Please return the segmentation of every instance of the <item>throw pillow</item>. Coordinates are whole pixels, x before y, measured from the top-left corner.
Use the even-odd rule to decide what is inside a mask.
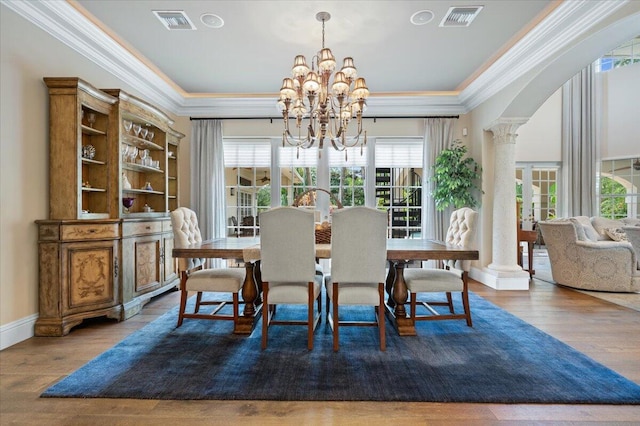
[[[587,239],[591,241],[597,241],[601,238],[598,232],[593,226],[589,217],[585,216],[576,216],[574,219],[580,224],[581,224],[584,230]]]
[[[605,229],[606,234],[613,240],[616,241],[628,241],[626,234],[624,230],[620,228],[609,228]]]
[[[580,241],[588,241],[588,239],[586,236],[584,228],[577,219],[573,218],[569,218],[570,222],[572,222],[574,226],[575,232],[576,230],[577,240]]]
[[[614,228],[621,228],[623,225],[620,220],[611,219],[602,217],[592,217],[591,220],[593,226],[599,236],[598,240],[609,240],[610,238],[606,231],[607,229]]]

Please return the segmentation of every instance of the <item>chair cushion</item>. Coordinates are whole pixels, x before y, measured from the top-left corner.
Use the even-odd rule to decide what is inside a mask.
[[[189,277],[186,283],[186,290],[191,291],[229,292],[236,292],[241,289],[245,276],[245,270],[242,268],[219,268],[217,269],[206,269],[193,272]]]
[[[380,301],[377,283],[343,283],[345,282],[339,284],[338,295],[339,293],[338,302],[339,305],[369,305],[378,306]],[[330,279],[326,287],[329,298],[333,301],[333,283]]]
[[[308,282],[269,282],[268,301],[269,304],[308,304]],[[316,276],[314,279],[314,301],[321,292],[322,277]]]
[[[459,291],[463,291],[463,284],[461,271],[457,270],[432,269],[426,268],[420,269],[412,268],[404,269],[404,277],[407,287],[410,291],[415,293],[420,292],[436,292]]]

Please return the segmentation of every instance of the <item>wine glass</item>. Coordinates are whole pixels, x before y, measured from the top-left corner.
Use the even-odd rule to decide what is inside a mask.
[[[122,204],[124,208],[124,213],[129,215],[130,211],[129,209],[133,206],[135,198],[131,197],[123,197],[122,200]]]
[[[132,128],[133,124],[132,121],[128,120],[123,120],[123,126],[128,135],[130,132]]]
[[[146,166],[148,162],[147,160],[149,157],[149,151],[148,149],[144,149],[139,152],[139,156],[141,161],[141,164]]]
[[[129,155],[128,150],[129,152],[129,145],[122,144],[121,149],[122,161],[125,162],[126,162]]]
[[[140,135],[142,139],[146,139],[148,133],[148,129],[146,128],[142,128],[140,132]]]
[[[147,137],[149,141],[152,141],[154,137],[154,132],[150,130],[149,129]]]
[[[142,129],[141,125],[136,123],[137,124],[133,124],[133,130],[136,137],[139,137],[140,133]]]
[[[135,163],[135,160],[138,154],[138,148],[135,146],[130,146],[128,152],[129,150],[129,162]]]
[[[88,122],[90,127],[92,128],[96,121],[96,117],[95,113],[89,113],[87,117],[87,122]]]

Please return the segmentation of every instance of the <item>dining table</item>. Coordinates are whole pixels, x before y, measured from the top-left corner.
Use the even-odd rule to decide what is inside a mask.
[[[386,304],[386,315],[401,336],[416,335],[415,324],[411,319],[405,306],[408,302],[408,292],[403,273],[405,267],[414,261],[442,260],[476,260],[480,257],[478,250],[460,247],[429,239],[387,239],[387,250],[388,272],[385,285],[387,295]],[[185,246],[175,246],[172,251],[173,258],[191,258],[230,259],[244,263],[246,273],[241,293],[244,304],[243,312],[234,326],[234,334],[251,334],[261,315],[261,297],[262,283],[260,273],[260,237],[231,237],[213,239]],[[331,259],[331,244],[316,244],[316,259]]]

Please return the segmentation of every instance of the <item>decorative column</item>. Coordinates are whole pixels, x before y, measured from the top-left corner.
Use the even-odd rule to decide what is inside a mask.
[[[528,118],[499,118],[487,128],[494,134],[494,187],[492,234],[492,261],[484,271],[487,275],[487,284],[497,289],[529,289],[529,275],[517,263],[517,225],[515,177],[515,155],[516,129],[526,122]]]

